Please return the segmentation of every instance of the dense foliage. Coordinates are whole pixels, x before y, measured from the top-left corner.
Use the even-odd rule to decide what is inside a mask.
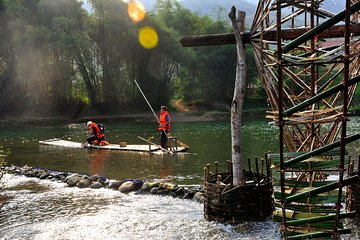
[[[119,0],[90,0],[93,8],[89,13],[82,7],[82,3],[76,0],[0,0],[0,113],[3,117],[8,114],[20,114],[31,109],[30,114],[70,114],[74,116],[88,111],[104,113],[127,111],[147,107],[134,84],[134,79],[141,85],[150,102],[156,106],[169,103],[170,100],[179,99],[203,109],[212,109],[217,106],[228,106],[232,98],[235,72],[236,53],[234,46],[224,46],[192,48],[183,48],[179,41],[181,36],[227,32],[231,31],[228,19],[214,20],[206,16],[200,16],[184,8],[179,2],[171,0],[158,0],[153,12],[148,13],[144,21],[136,23],[130,20],[127,11],[127,3]],[[138,31],[143,25],[155,28],[159,36],[159,43],[155,49],[145,49],[138,43]],[[257,69],[251,69],[250,77],[255,84],[257,77],[251,75]]]

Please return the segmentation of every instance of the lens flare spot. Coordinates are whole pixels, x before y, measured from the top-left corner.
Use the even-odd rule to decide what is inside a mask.
[[[147,49],[151,49],[156,47],[158,43],[158,35],[156,31],[151,27],[147,26],[143,27],[139,30],[139,36],[138,34],[139,41],[142,46]]]
[[[132,1],[128,3],[128,14],[131,19],[135,22],[139,22],[143,20],[145,18],[146,12],[144,7],[142,3],[140,2],[134,1]]]

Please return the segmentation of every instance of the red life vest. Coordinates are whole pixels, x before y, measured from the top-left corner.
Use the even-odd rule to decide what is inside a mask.
[[[167,111],[163,111],[165,112],[160,113],[160,115],[159,119],[160,125],[158,129],[160,131],[164,130],[165,131],[170,131],[170,116]],[[165,119],[168,118],[168,121]]]
[[[103,135],[105,134],[101,133],[100,129],[96,123],[94,121],[89,127],[89,128],[93,135],[100,139],[101,139],[105,136]]]

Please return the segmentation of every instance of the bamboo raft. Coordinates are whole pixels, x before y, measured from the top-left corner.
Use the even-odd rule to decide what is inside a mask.
[[[132,145],[126,144],[111,144],[102,146],[100,145],[94,145],[84,146],[83,143],[65,140],[59,139],[50,139],[48,140],[39,141],[39,144],[43,145],[60,147],[69,148],[80,148],[84,149],[88,148],[92,149],[109,150],[123,151],[132,152],[140,152],[156,154],[179,153],[185,152],[189,150],[189,147],[179,146],[175,146],[171,151],[167,150],[168,151],[163,151],[160,146],[151,143],[147,144],[130,144]]]

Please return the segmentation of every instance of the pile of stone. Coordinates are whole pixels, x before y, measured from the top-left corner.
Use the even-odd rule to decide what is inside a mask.
[[[2,167],[2,171],[11,174],[50,180],[64,182],[70,187],[87,188],[97,189],[102,188],[107,188],[120,191],[120,192],[125,193],[135,192],[137,194],[141,194],[145,193],[159,195],[165,195],[183,199],[192,199],[202,203],[204,200],[203,188],[199,186],[197,187],[187,187],[179,186],[176,184],[161,182],[153,182],[137,179],[115,180],[110,180],[102,176],[96,175],[88,175],[76,173],[62,172],[46,169],[35,168],[27,166],[20,167],[11,165],[13,166]]]

